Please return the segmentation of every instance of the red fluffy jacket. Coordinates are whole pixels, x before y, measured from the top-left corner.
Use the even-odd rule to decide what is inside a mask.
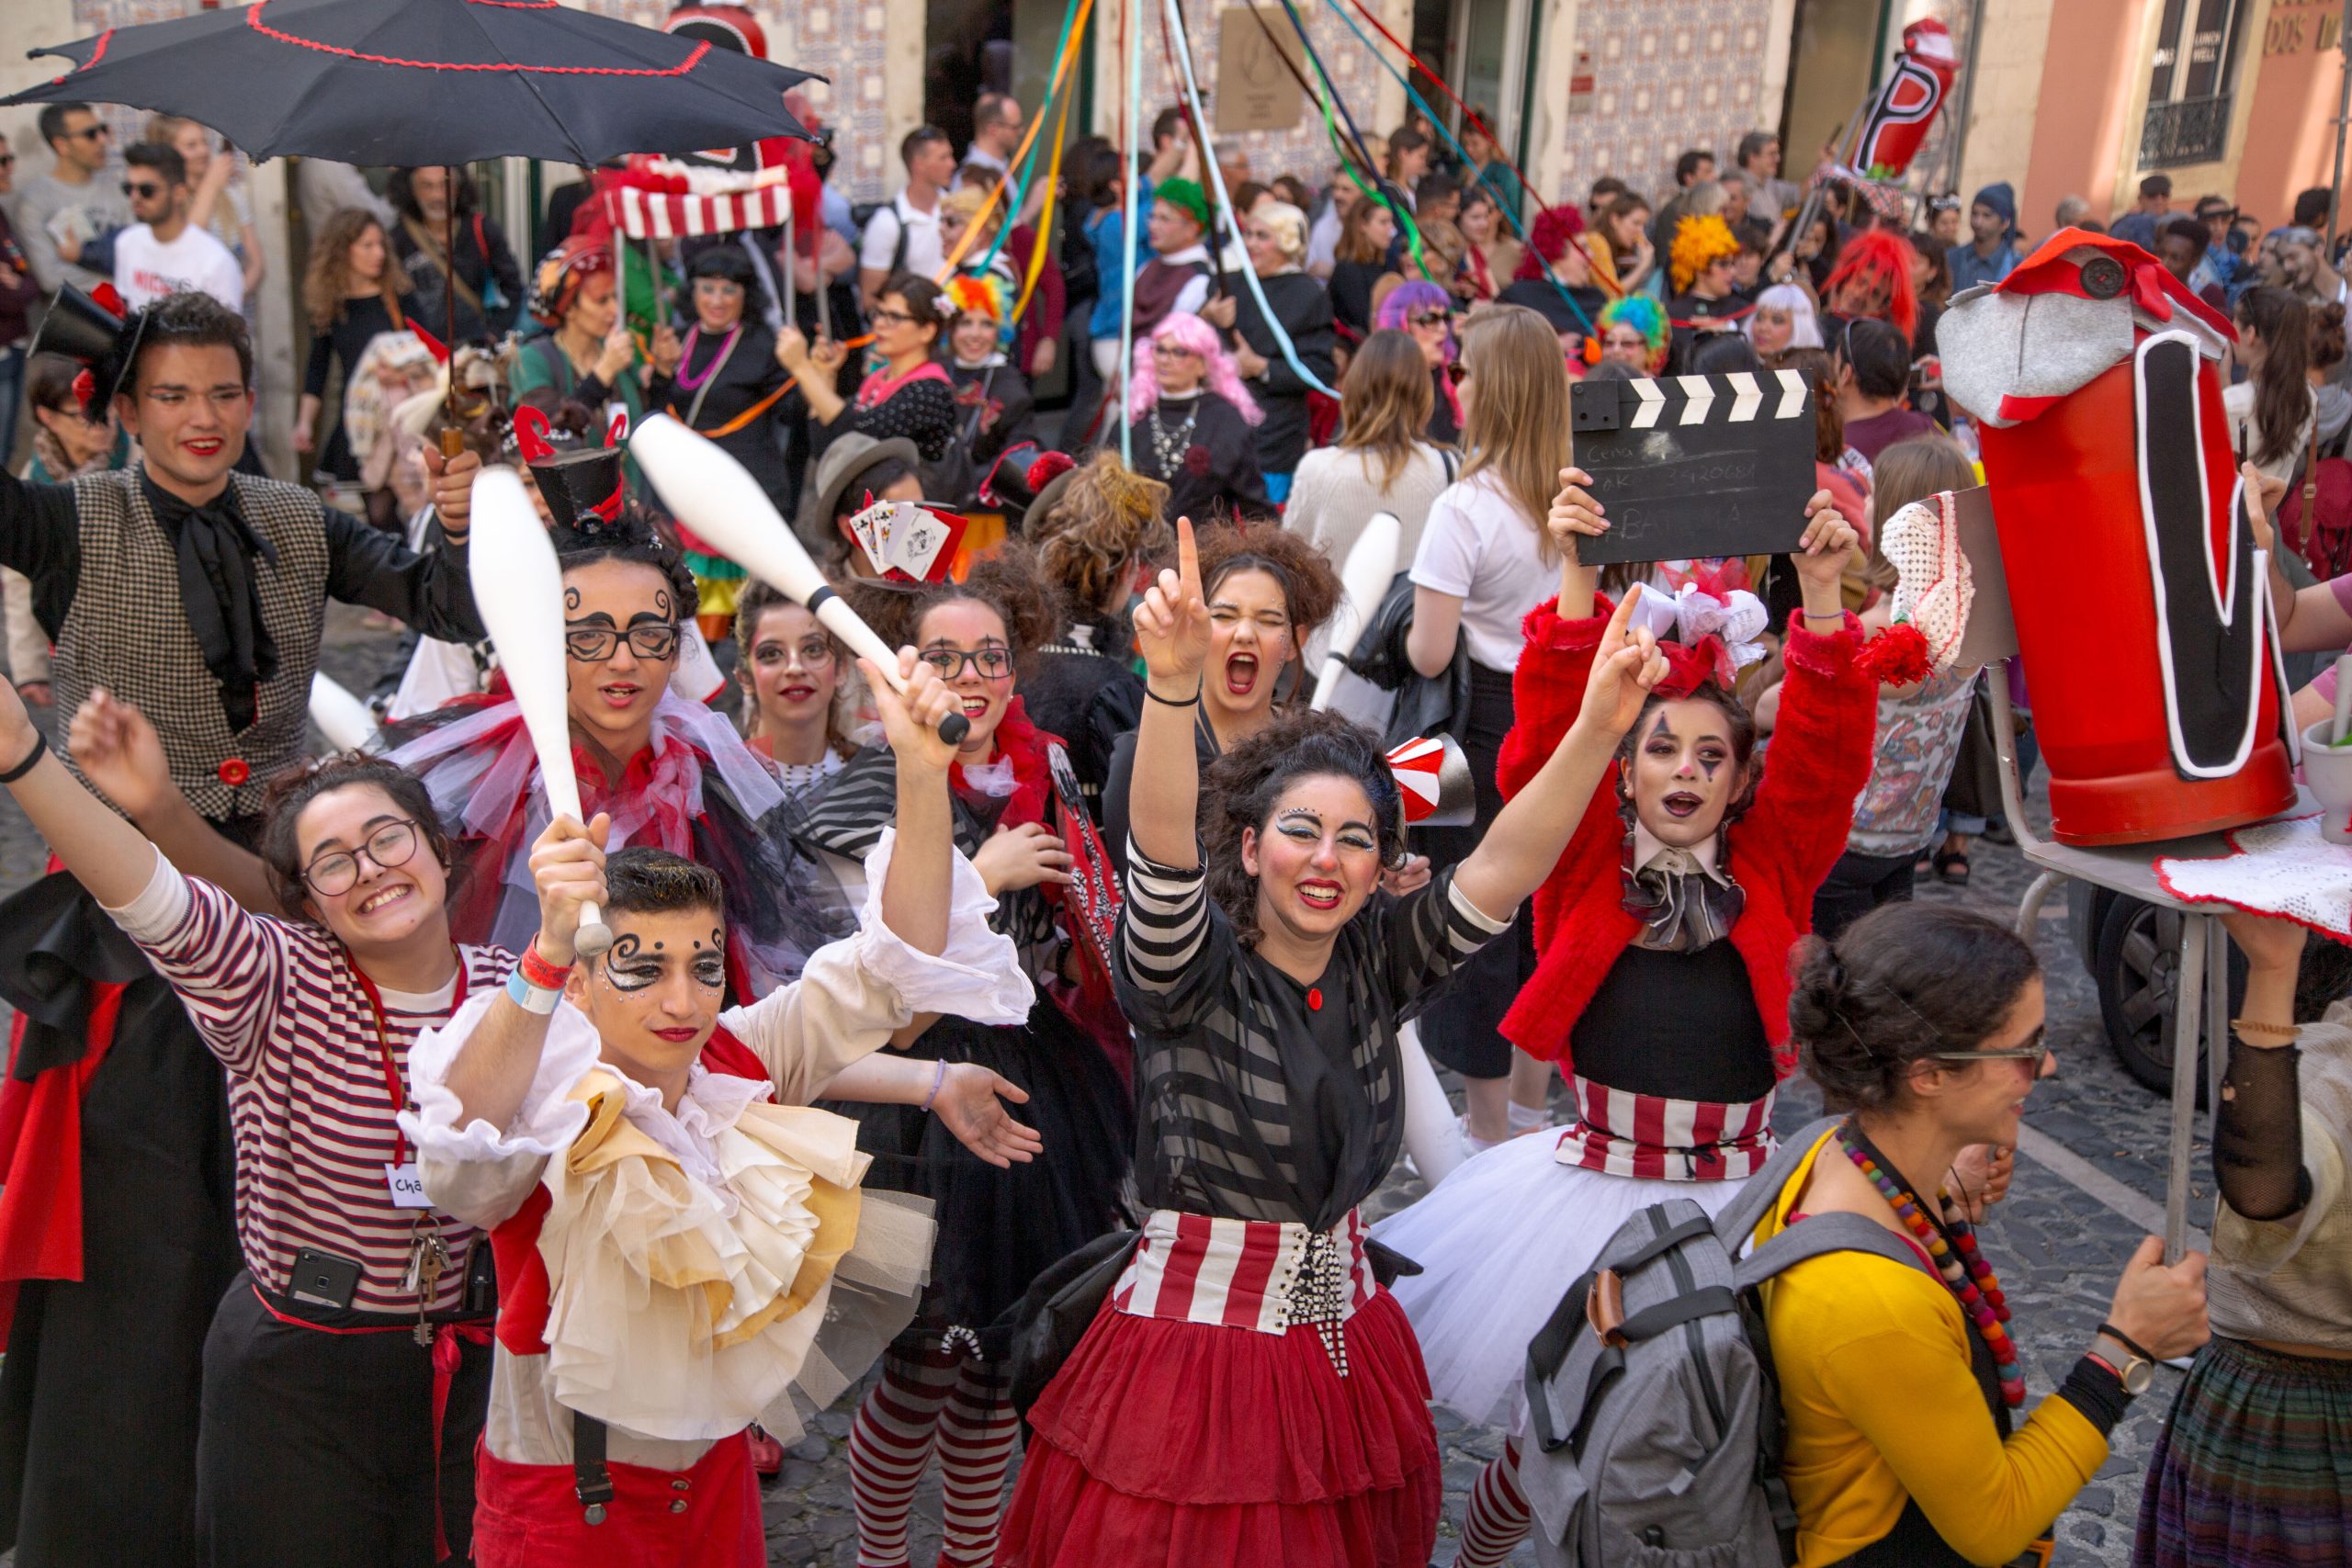
[[[1792,617],[1778,719],[1754,803],[1724,833],[1727,868],[1745,892],[1744,907],[1728,937],[1745,963],[1779,1077],[1793,1072],[1796,1058],[1789,1039],[1790,949],[1809,926],[1813,896],[1845,848],[1854,806],[1870,775],[1874,752],[1876,682],[1854,667],[1862,637],[1852,615],[1834,635],[1807,632],[1801,613]],[[1536,969],[1504,1019],[1501,1032],[1519,1048],[1568,1070],[1571,1030],[1640,926],[1623,907],[1623,827],[1619,813],[1619,769],[1612,763],[1555,869],[1534,897]],[[1578,713],[1597,644],[1615,606],[1603,595],[1591,619],[1562,620],[1553,601],[1531,612],[1524,624],[1526,642],[1514,679],[1515,721],[1499,754],[1498,784],[1507,799],[1526,785],[1545,763]]]

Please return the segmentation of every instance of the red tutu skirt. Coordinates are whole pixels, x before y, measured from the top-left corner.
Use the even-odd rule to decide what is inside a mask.
[[[1136,1316],[1105,1306],[1030,1415],[1034,1430],[997,1551],[1000,1568],[1099,1568],[1099,1564],[1221,1564],[1245,1568],[1421,1568],[1430,1561],[1441,1509],[1442,1472],[1420,1352],[1405,1314],[1384,1289],[1345,1324],[1350,1376],[1340,1378],[1312,1325],[1276,1336],[1237,1327]]]

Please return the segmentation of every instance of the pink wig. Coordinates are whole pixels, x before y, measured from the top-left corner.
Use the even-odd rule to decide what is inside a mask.
[[[1203,385],[1232,404],[1250,426],[1261,423],[1262,412],[1242,382],[1217,331],[1199,317],[1188,312],[1172,312],[1153,328],[1148,340],[1136,344],[1134,368],[1127,399],[1129,419],[1140,419],[1152,409],[1160,395],[1151,345],[1163,339],[1172,339],[1181,346],[1202,356],[1206,367]]]

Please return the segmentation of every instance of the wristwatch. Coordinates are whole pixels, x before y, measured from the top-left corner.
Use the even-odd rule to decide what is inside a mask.
[[[2098,1359],[2110,1366],[2127,1393],[2135,1397],[2146,1392],[2153,1382],[2154,1361],[2135,1345],[2112,1331],[2102,1327],[2095,1342],[2098,1349]]]

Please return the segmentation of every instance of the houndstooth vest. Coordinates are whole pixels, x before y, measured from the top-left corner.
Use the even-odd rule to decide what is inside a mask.
[[[278,673],[259,685],[256,721],[242,733],[229,730],[214,678],[180,609],[176,551],[131,468],[85,475],[74,481],[78,513],[80,564],[76,591],[56,642],[53,678],[60,716],[70,717],[97,685],[135,705],[155,725],[175,784],[201,814],[216,822],[260,814],[266,780],[301,755],[311,688],[322,626],[329,558],[321,499],[301,486],[231,474],[242,516],[277,551],[277,564],[254,560],[261,615],[278,649]]]

